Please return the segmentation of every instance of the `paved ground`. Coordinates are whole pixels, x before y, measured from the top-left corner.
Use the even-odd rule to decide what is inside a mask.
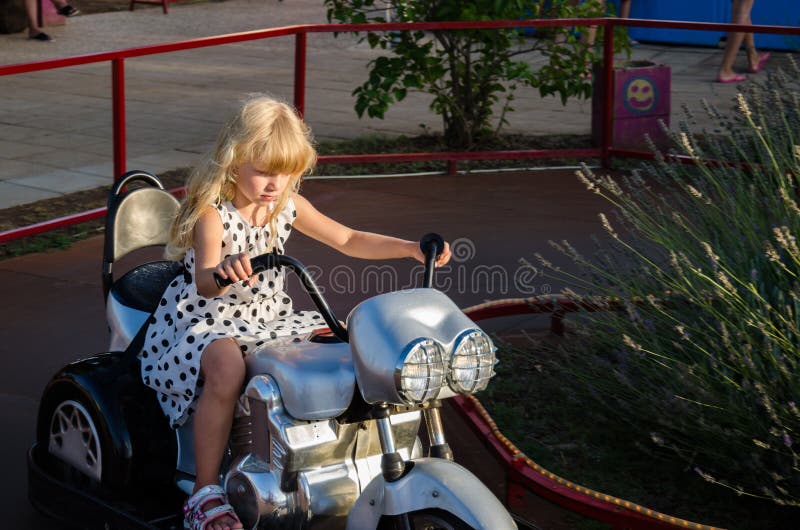
[[[220,124],[244,93],[264,91],[292,100],[294,37],[288,37],[135,59],[126,62],[127,137],[128,167],[159,171],[193,164],[211,144]],[[109,63],[0,77],[0,208],[106,183],[112,178],[112,143]],[[167,16],[158,8],[139,7],[135,10],[73,17],[66,25],[48,29],[56,42],[42,43],[28,40],[25,33],[0,36],[0,64],[10,64],[301,23],[325,23],[325,13],[320,0],[230,0],[190,5],[173,4]],[[364,80],[366,64],[377,52],[345,35],[337,39],[330,34],[309,35],[306,118],[320,139],[347,138],[367,134],[417,134],[424,127],[440,131],[439,120],[427,111],[427,97],[415,94],[388,112],[385,120],[357,119],[350,92]],[[633,58],[668,64],[672,69],[672,106],[674,123],[683,104],[699,112],[701,97],[728,108],[737,87],[712,82],[721,53],[717,49],[643,44],[634,49]],[[508,130],[533,134],[589,133],[591,125],[591,104],[587,101],[571,101],[564,107],[556,97],[541,98],[533,89],[519,91]],[[527,57],[534,66],[542,61],[541,56]]]
[[[320,210],[352,226],[414,239],[431,230],[438,230],[455,246],[453,264],[438,275],[438,285],[462,307],[494,299],[557,291],[561,286],[537,274],[519,274],[521,259],[534,260],[533,252],[541,251],[551,256],[545,241],[568,239],[580,248],[591,248],[589,234],[601,232],[596,213],[606,208],[596,195],[588,193],[570,171],[544,171],[516,174],[424,177],[308,182],[303,192]],[[5,478],[0,487],[0,507],[8,527],[23,530],[58,528],[34,511],[26,501],[25,452],[33,441],[38,400],[48,379],[66,363],[106,349],[108,340],[100,282],[101,237],[81,241],[66,251],[25,256],[0,262],[0,285],[6,302],[0,305],[0,357],[5,363],[0,375],[0,420],[4,434],[0,438],[0,463]],[[353,306],[368,295],[411,285],[411,262],[370,263],[346,258],[296,233],[290,240],[286,251],[308,265],[319,266],[319,282],[337,315],[344,318]],[[503,478],[479,444],[465,442],[473,439],[462,430],[451,438],[459,461],[465,462],[488,484],[498,491]],[[562,530],[560,513],[542,500],[531,499],[529,516],[545,529]],[[489,329],[511,334],[522,328],[546,326],[548,321],[531,317],[487,322]],[[309,305],[297,282],[290,282],[292,294],[301,308]],[[458,420],[448,419],[448,426],[458,428]]]

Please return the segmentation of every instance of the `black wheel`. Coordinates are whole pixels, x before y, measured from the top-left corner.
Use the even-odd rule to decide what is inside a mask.
[[[456,516],[444,510],[432,509],[428,509],[407,513],[411,530],[475,530]],[[398,524],[397,519],[393,517],[383,516],[380,521],[378,526],[378,530],[393,530],[402,526]]]

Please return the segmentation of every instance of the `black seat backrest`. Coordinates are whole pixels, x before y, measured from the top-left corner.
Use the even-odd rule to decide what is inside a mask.
[[[165,190],[159,179],[154,175],[144,171],[134,170],[126,173],[116,180],[109,194],[102,273],[104,296],[106,300],[114,283],[113,266],[115,262],[130,252],[150,246],[167,244],[170,227],[179,206],[178,200]],[[138,182],[144,185],[138,187],[125,189]]]

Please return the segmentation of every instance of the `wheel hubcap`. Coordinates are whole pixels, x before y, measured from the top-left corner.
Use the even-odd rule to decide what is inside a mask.
[[[95,425],[88,412],[79,402],[68,400],[61,403],[55,410],[51,420],[49,442],[49,452],[81,472],[100,482],[102,471],[101,452],[98,433]]]

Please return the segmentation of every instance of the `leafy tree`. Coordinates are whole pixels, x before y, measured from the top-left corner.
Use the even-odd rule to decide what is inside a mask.
[[[403,100],[409,91],[421,91],[434,96],[430,109],[442,116],[445,139],[450,147],[471,149],[481,140],[495,135],[506,122],[506,115],[513,110],[514,92],[520,86],[537,87],[542,96],[558,94],[564,104],[571,97],[587,98],[591,96],[590,65],[600,58],[593,47],[578,38],[573,28],[553,28],[537,32],[538,38],[526,38],[518,29],[490,30],[371,32],[361,36],[373,48],[380,48],[388,53],[370,62],[369,78],[352,93],[356,96],[355,109],[359,116],[383,118],[390,105]],[[574,2],[569,0],[531,1],[509,0],[325,0],[328,20],[346,23],[389,22],[514,20],[524,18],[563,18],[604,16],[603,8],[597,0]],[[531,53],[538,52],[548,61],[535,71],[530,65]]]

